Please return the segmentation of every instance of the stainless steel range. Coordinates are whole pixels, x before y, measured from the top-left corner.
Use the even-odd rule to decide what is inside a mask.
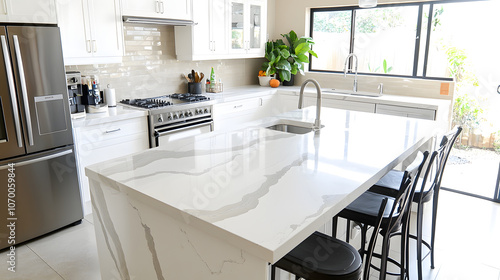
[[[148,110],[149,114],[148,120],[149,126],[149,131],[150,147],[157,147],[165,144],[171,141],[208,132],[213,131],[213,120],[212,111],[214,102],[207,97],[202,95],[187,94],[175,94],[143,99],[126,99],[119,102],[125,105]]]

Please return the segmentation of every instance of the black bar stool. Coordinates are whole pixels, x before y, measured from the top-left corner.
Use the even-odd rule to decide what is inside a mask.
[[[411,203],[418,178],[422,169],[428,158],[429,152],[423,154],[419,152],[415,159],[405,171],[400,181],[397,195],[392,197],[367,191],[343,210],[334,218],[332,230],[334,235],[336,234],[337,224],[337,218],[340,217],[347,219],[348,229],[350,221],[355,221],[361,225],[361,247],[360,251],[363,252],[365,245],[367,232],[369,227],[376,225],[376,214],[374,212],[374,205],[379,204],[381,200],[388,199],[388,205],[382,219],[379,233],[383,236],[381,254],[372,253],[373,257],[377,257],[381,259],[381,264],[379,268],[372,265],[373,268],[380,271],[380,279],[386,279],[386,274],[395,275],[399,275],[401,280],[408,278],[407,263],[407,247],[409,226],[409,219]],[[389,257],[389,251],[390,237],[401,234],[401,260],[398,262]],[[399,273],[387,272],[387,262],[391,262],[400,268]],[[347,242],[350,237],[347,235]]]
[[[431,259],[431,268],[434,269],[434,250],[436,222],[438,203],[438,198],[443,174],[449,154],[455,142],[462,130],[462,128],[458,126],[443,136],[438,149],[431,156],[426,171],[421,181],[421,185],[417,187],[414,195],[412,201],[417,203],[417,235],[409,235],[409,238],[417,240],[417,259],[418,279],[422,280],[422,262],[430,253]],[[391,170],[368,191],[389,196],[395,197],[399,190],[399,186],[396,182],[400,181],[404,174],[402,171]],[[432,217],[431,239],[429,243],[423,239],[423,218],[424,204],[433,200]],[[422,257],[422,246],[426,246],[430,251],[426,256]]]
[[[308,280],[360,280],[363,273],[363,280],[368,280],[369,276],[371,257],[376,241],[383,215],[385,211],[388,200],[387,198],[380,201],[377,215],[378,223],[374,224],[374,228],[367,251],[365,253],[366,257],[364,270],[363,272],[362,257],[354,247],[347,243],[330,236],[317,232],[314,233],[271,267],[271,280],[275,280],[275,275],[276,267],[289,272],[295,275],[295,279],[304,278]]]

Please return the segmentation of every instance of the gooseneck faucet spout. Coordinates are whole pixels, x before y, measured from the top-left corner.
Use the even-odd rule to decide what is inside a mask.
[[[347,57],[345,61],[344,68],[344,77],[346,77],[347,73],[349,70],[353,71],[353,69],[348,67],[349,61],[350,58],[353,57],[353,64],[355,59],[354,69],[355,75],[353,87],[353,92],[357,92],[357,87],[358,83],[357,79],[358,69],[358,60],[357,56],[353,53],[350,53]]]
[[[314,130],[319,130],[321,127],[320,115],[321,111],[322,101],[322,93],[321,88],[319,84],[316,80],[312,79],[307,79],[302,85],[300,90],[299,97],[299,101],[298,108],[302,110],[303,104],[303,98],[304,90],[308,83],[313,83],[316,88],[317,95],[316,106],[316,118],[314,124]]]

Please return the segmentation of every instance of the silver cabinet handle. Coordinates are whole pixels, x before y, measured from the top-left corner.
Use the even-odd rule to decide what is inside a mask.
[[[95,54],[97,51],[97,45],[96,40],[92,40],[92,50]]]
[[[21,90],[23,98],[24,108],[26,119],[28,135],[28,141],[30,146],[34,145],[32,126],[31,119],[30,111],[27,93],[26,82],[24,70],[19,42],[17,35],[13,35],[15,50],[17,60],[19,75],[21,86]]]
[[[92,51],[91,46],[91,42],[90,40],[86,40],[86,49],[88,53],[91,53]]]
[[[192,125],[188,127],[184,127],[168,130],[155,130],[155,132],[157,135],[158,136],[163,136],[169,134],[176,133],[187,130],[198,128],[209,125],[210,127],[210,131],[213,131],[213,121],[209,121],[211,122],[205,122],[194,125]]]
[[[156,13],[160,13],[159,1],[157,0],[156,3],[155,7],[155,11]]]
[[[15,163],[15,167],[18,167],[36,163],[56,158],[67,155],[72,153],[73,152],[70,148],[70,150],[63,151],[55,154],[45,156],[38,158],[33,159],[25,161],[20,161],[22,162]],[[0,170],[4,170],[10,167],[8,166],[10,165],[2,165],[4,166],[0,166]]]
[[[162,0],[160,0],[160,13],[163,14],[164,14],[164,4]]]
[[[3,51],[8,82],[9,91],[10,95],[14,118],[15,127],[17,138],[18,147],[22,147],[23,143],[22,142],[21,128],[18,108],[17,99],[14,87],[15,86],[14,81],[13,72],[11,66],[9,51],[7,45],[6,37],[3,34],[1,37],[1,42]]]
[[[110,130],[105,131],[106,134],[108,134],[120,131],[122,129],[120,128],[116,128],[118,129]]]

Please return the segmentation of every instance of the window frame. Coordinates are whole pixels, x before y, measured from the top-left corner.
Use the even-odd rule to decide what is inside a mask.
[[[358,75],[364,75],[390,77],[410,78],[432,80],[453,81],[453,78],[427,76],[428,57],[432,33],[431,31],[432,27],[433,13],[434,5],[439,4],[444,4],[466,2],[489,1],[487,0],[443,0],[439,1],[411,2],[404,3],[380,4],[376,7],[370,9],[392,7],[417,6],[418,8],[417,28],[415,36],[415,48],[413,62],[413,71],[412,75],[400,75],[381,73],[374,73],[358,72]],[[352,53],[354,48],[355,41],[354,34],[356,32],[355,27],[356,11],[364,9],[357,6],[343,6],[339,7],[310,8],[310,17],[309,34],[312,38],[314,25],[314,12],[321,12],[351,11],[352,16],[351,20],[350,41],[349,52]],[[344,73],[341,71],[337,71],[316,69],[312,69],[312,55],[309,55],[310,62],[308,66],[308,72],[331,73]],[[424,5],[429,5],[429,10],[427,10],[429,17],[427,21],[427,30],[426,34],[422,34],[422,29],[424,10]],[[426,40],[423,58],[420,56],[421,40],[422,35],[426,35]],[[424,60],[423,65],[422,75],[417,75],[419,63],[420,59]],[[352,70],[352,59],[350,59],[348,67]],[[350,69],[348,73],[352,73]]]

